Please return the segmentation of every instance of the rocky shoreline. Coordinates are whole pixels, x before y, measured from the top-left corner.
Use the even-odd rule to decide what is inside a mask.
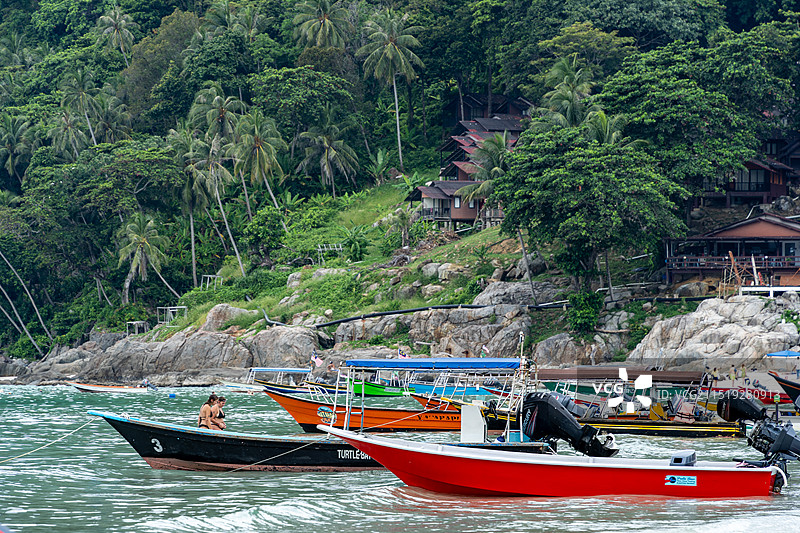
[[[136,383],[146,378],[158,386],[196,386],[217,384],[223,380],[242,380],[250,367],[301,367],[309,365],[310,355],[315,349],[325,361],[337,364],[348,358],[397,357],[397,349],[380,346],[352,346],[352,341],[366,341],[381,336],[388,339],[400,331],[408,332],[409,343],[428,349],[433,356],[479,356],[484,345],[494,357],[511,357],[518,353],[519,332],[527,333],[535,316],[522,304],[531,296],[528,282],[493,282],[474,302],[487,307],[475,309],[434,309],[340,323],[332,334],[314,326],[325,321],[326,317],[303,314],[294,317],[293,324],[267,326],[255,322],[253,329],[221,328],[233,317],[250,311],[222,304],[213,307],[202,326],[179,331],[163,341],[147,340],[147,336],[128,336],[118,333],[95,333],[81,346],[53,349],[44,359],[27,364],[20,360],[0,359],[0,376],[15,376],[6,382],[18,384],[50,384],[71,380],[102,383]],[[626,358],[629,365],[701,371],[705,366],[723,368],[741,364],[766,370],[780,363],[763,356],[779,350],[800,350],[800,338],[796,324],[785,317],[800,316],[800,297],[794,292],[772,299],[753,296],[705,299],[694,312],[665,319],[654,318],[649,333]],[[564,332],[537,343],[532,352],[541,368],[610,363],[616,354],[625,353],[630,315],[623,310],[611,309],[603,316],[593,339],[581,341]],[[314,369],[315,374],[325,374],[325,366]]]

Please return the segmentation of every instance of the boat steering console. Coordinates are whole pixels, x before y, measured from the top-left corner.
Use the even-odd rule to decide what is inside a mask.
[[[521,405],[522,432],[533,440],[554,441],[561,438],[566,441],[577,451],[593,457],[609,457],[614,455],[619,451],[612,434],[601,434],[597,428],[589,425],[581,426],[563,403],[570,399],[546,392],[535,392],[527,395]]]

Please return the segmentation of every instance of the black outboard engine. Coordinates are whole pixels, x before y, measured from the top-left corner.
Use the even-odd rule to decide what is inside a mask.
[[[717,402],[717,412],[721,418],[729,422],[739,422],[747,420],[755,422],[769,418],[766,408],[758,402],[754,398],[739,391],[727,391],[720,396]]]
[[[780,467],[788,479],[787,460],[794,459],[800,460],[800,439],[791,423],[784,423],[770,418],[765,407],[753,397],[736,390],[723,393],[717,403],[717,413],[725,420],[731,422],[743,422],[748,420],[756,423],[748,436],[748,444],[765,455],[764,461],[751,462],[758,466],[768,466],[772,465]],[[782,483],[782,479],[778,475],[774,490],[779,493]]]
[[[536,392],[526,395],[521,407],[522,432],[533,440],[551,440],[562,439],[566,441],[576,450],[587,455],[597,457],[609,457],[615,455],[618,451],[613,435],[600,435],[597,429],[589,425],[581,426],[574,417],[562,404],[559,398],[552,394],[544,392]]]

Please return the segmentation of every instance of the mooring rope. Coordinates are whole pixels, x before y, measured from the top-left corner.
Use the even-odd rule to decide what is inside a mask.
[[[328,438],[326,434],[325,436],[321,437],[316,440],[311,441],[303,445],[288,451],[279,454],[256,462],[251,464],[245,465],[241,467],[227,471],[228,473],[235,472],[255,466],[261,464],[265,462],[270,461],[300,450],[304,448],[312,445],[322,441]]]
[[[13,457],[1,460],[0,459],[0,464],[1,464],[29,455],[54,444],[73,434],[82,429],[88,425],[96,421],[98,419],[93,419],[81,426],[51,442],[48,443],[35,449]]]

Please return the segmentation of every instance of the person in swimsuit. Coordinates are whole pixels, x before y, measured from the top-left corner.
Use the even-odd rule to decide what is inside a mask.
[[[213,410],[217,403],[218,399],[215,393],[212,393],[207,400],[201,407],[199,415],[198,427],[208,429],[212,429],[212,424]]]
[[[216,405],[212,407],[211,429],[222,430],[226,429],[226,424],[224,420],[225,416],[223,409],[226,403],[226,398],[223,396],[218,397]]]

